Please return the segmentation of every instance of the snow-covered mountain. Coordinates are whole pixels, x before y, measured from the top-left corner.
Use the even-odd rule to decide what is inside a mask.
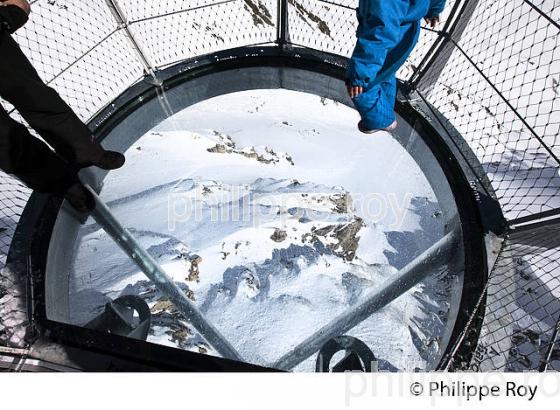
[[[356,131],[357,114],[352,109],[319,97],[283,90],[235,93],[206,101],[175,115],[136,142],[127,152],[127,166],[108,175],[101,195],[120,221],[136,236],[208,318],[249,362],[267,365],[373,290],[443,235],[443,220],[429,183],[408,153],[389,134],[363,135]],[[82,228],[71,284],[72,321],[82,324],[94,316],[107,300],[126,294],[142,295],[151,307],[153,318],[149,341],[210,354],[216,353],[145,277],[98,225],[91,221]],[[369,344],[385,370],[427,368],[436,353],[449,306],[447,278],[435,275],[428,286],[421,284],[349,332]],[[315,367],[312,357],[295,370],[310,371]]]

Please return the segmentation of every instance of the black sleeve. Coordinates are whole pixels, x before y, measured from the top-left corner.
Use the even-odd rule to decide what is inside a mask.
[[[0,6],[0,32],[6,32],[11,34],[21,27],[26,23],[28,19],[28,14],[19,7],[12,5],[7,6]]]

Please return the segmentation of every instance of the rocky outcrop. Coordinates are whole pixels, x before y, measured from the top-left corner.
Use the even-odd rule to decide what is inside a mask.
[[[279,243],[279,242],[283,242],[287,237],[287,232],[284,230],[277,228],[276,228],[272,236],[271,237],[272,240]]]
[[[286,153],[276,153],[273,149],[266,147],[259,149],[255,147],[245,148],[239,149],[230,136],[214,131],[214,134],[219,137],[219,141],[212,147],[207,149],[207,152],[221,154],[234,154],[243,156],[247,158],[252,159],[265,164],[277,164],[283,161],[287,162],[293,166],[294,162],[291,156]]]
[[[340,225],[331,225],[318,229],[313,229],[310,235],[313,241],[326,239],[327,247],[333,251],[336,254],[349,262],[354,260],[359,244],[360,237],[358,235],[359,232],[365,225],[361,218],[355,217],[353,221],[349,223]]]

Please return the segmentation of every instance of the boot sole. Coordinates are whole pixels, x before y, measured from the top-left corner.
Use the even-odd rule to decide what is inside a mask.
[[[391,132],[395,130],[398,126],[398,123],[396,119],[390,126],[384,129],[373,129],[371,130],[363,128],[361,120],[358,124],[358,127],[359,131],[365,134],[372,134],[381,131]]]

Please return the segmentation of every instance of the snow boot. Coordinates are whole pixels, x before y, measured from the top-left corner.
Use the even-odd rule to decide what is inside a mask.
[[[382,129],[366,129],[361,120],[358,124],[358,129],[363,133],[367,134],[371,134],[375,133],[379,131],[384,131],[391,132],[395,130],[396,129],[398,125],[398,121],[396,119],[393,123],[386,128]]]

